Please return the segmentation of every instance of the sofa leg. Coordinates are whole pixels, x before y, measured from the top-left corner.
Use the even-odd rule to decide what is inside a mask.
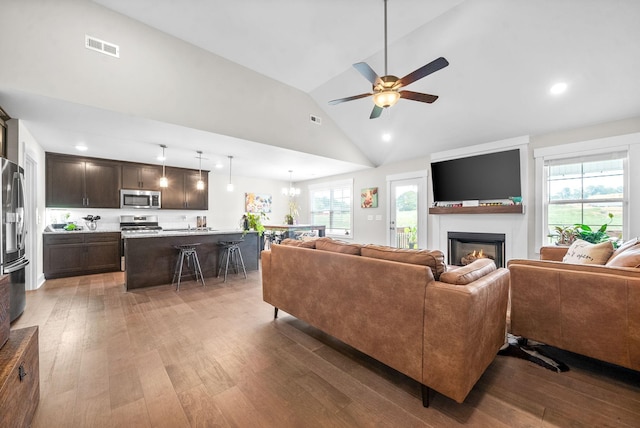
[[[276,319],[278,315],[278,308],[276,307],[274,307],[274,319]]]
[[[423,407],[428,408],[429,406],[429,398],[430,388],[426,386],[423,384],[421,384],[421,391],[422,397]]]

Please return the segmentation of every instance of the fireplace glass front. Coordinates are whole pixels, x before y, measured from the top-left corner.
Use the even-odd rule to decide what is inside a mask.
[[[462,266],[466,265],[479,258],[488,258],[493,259],[497,267],[504,267],[505,255],[505,234],[487,233],[459,232],[448,232],[448,263],[452,265]]]

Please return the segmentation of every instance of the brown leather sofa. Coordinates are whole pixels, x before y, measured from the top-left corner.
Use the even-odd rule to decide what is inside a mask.
[[[428,406],[429,388],[461,403],[494,358],[505,339],[509,276],[508,269],[497,269],[491,260],[483,259],[461,268],[445,272],[444,256],[441,251],[415,250],[399,250],[384,246],[348,244],[326,238],[301,244],[310,248],[287,245],[275,245],[262,253],[262,280],[264,300],[274,306],[276,317],[278,308],[308,323],[421,383],[424,407]]]
[[[512,260],[508,263],[511,279],[511,330],[512,334],[635,370],[640,370],[640,269],[633,267],[618,267],[602,265],[562,263],[567,247],[548,246],[541,248],[541,260]]]

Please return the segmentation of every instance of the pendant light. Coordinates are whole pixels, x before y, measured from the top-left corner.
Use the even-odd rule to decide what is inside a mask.
[[[161,188],[167,188],[168,186],[168,180],[165,174],[165,158],[166,160],[165,154],[165,150],[167,146],[163,144],[161,144],[162,152],[162,176],[160,180],[159,184]]]
[[[228,192],[232,192],[234,189],[234,187],[231,181],[232,166],[232,162],[233,156],[228,156],[229,160],[229,182],[227,185],[227,190]]]
[[[199,180],[197,181],[196,188],[198,190],[203,190],[205,189],[205,185],[203,180],[202,179],[202,168],[201,170],[202,164],[202,151],[197,151],[199,162]]]
[[[288,188],[282,188],[282,194],[286,196],[293,197],[297,196],[301,193],[299,188],[294,188],[292,182],[292,170],[289,170],[290,178],[290,183]]]

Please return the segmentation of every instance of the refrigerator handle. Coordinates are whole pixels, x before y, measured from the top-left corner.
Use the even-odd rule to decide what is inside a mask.
[[[29,264],[29,260],[25,259],[21,259],[20,261],[14,264],[7,266],[3,269],[3,274],[8,274],[19,270],[25,267]]]

